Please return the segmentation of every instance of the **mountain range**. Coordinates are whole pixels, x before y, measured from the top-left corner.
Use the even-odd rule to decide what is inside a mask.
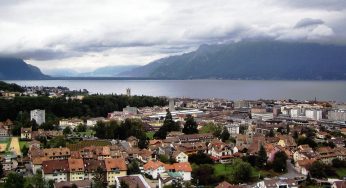
[[[0,80],[32,80],[49,79],[50,77],[42,73],[39,68],[32,65],[26,63],[21,59],[16,58],[0,57]]]
[[[209,45],[202,45],[195,51],[181,55],[173,56],[157,60],[148,64],[120,74],[120,76],[131,77],[148,77],[160,79],[274,79],[305,80],[309,79],[314,80],[324,80],[322,79],[332,80],[339,79],[346,80],[346,46],[329,45],[325,44],[270,41],[244,41],[236,43]]]
[[[275,41],[244,41],[235,43],[208,45],[202,45],[195,51],[179,55],[159,59],[143,66],[129,65],[131,66],[113,66],[103,67],[91,72],[83,73],[79,73],[71,69],[56,69],[46,73],[53,77],[48,76],[42,73],[39,68],[25,63],[22,59],[12,58],[0,57],[0,80],[23,79],[21,80],[36,79],[54,79],[54,77],[61,77],[71,78],[75,77],[82,78],[98,77],[102,78],[107,77],[117,77],[145,79],[252,79],[256,80],[260,79],[293,80],[346,80],[346,46],[311,43],[283,42]]]
[[[121,65],[117,66],[107,66],[99,68],[93,71],[87,72],[83,72],[81,73],[76,71],[72,69],[56,69],[46,70],[45,73],[51,76],[56,77],[115,77],[120,73],[127,71],[131,71],[130,70],[141,66],[139,65]]]

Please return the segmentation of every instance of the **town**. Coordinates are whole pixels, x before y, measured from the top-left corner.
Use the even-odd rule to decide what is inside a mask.
[[[29,87],[19,91],[1,91],[0,104],[0,114],[1,187],[52,187],[56,188],[75,187],[115,187],[119,188],[180,187],[206,187],[229,188],[252,187],[261,188],[330,187],[337,188],[346,187],[346,104],[327,101],[269,100],[241,100],[177,98],[132,96],[130,88],[126,89],[125,94],[108,96],[98,95],[92,96],[85,90],[71,94],[67,88],[47,88],[43,90],[38,87]]]

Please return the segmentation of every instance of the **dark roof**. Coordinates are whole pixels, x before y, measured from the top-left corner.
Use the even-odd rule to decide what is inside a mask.
[[[61,172],[65,173],[69,171],[68,160],[49,160],[47,161],[43,161],[42,164],[43,172],[46,174],[53,174],[55,172]]]

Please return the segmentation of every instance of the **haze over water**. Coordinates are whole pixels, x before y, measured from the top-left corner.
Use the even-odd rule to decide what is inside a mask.
[[[247,99],[287,99],[310,100],[314,100],[315,97],[319,100],[346,102],[346,81],[286,81],[256,80],[40,80],[30,81],[26,80],[20,81],[7,81],[5,82],[16,83],[22,86],[64,86],[73,90],[86,89],[91,93],[95,93],[112,94],[110,93],[120,94],[125,93],[126,88],[131,88],[131,94],[136,95],[164,96],[173,97],[209,98],[221,98],[234,100]]]

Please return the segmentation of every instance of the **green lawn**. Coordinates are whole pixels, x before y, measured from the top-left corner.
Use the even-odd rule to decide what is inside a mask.
[[[146,136],[151,140],[152,140],[155,133],[156,132],[146,132]]]
[[[8,152],[10,147],[10,142],[11,144],[12,136],[8,141],[7,143],[6,152]]]
[[[86,136],[93,136],[95,133],[95,131],[89,129],[85,132],[77,132],[75,133],[83,137]]]
[[[20,149],[22,150],[25,145],[28,147],[27,142],[25,141],[19,141]]]
[[[339,177],[340,178],[344,178],[342,177],[346,176],[346,168],[338,168],[337,167],[336,172]]]
[[[215,172],[214,170],[214,172],[216,176],[230,176],[232,174],[233,170],[233,169],[232,165],[228,164],[215,164],[214,167]]]
[[[232,172],[233,172],[233,168],[232,164],[214,164],[214,172],[216,176],[227,176],[225,177],[231,176]],[[261,176],[262,177],[271,177],[279,175],[280,174],[273,172],[275,171],[269,170],[270,171],[264,170],[259,170],[255,168],[252,168],[252,177],[255,181],[256,180]]]

